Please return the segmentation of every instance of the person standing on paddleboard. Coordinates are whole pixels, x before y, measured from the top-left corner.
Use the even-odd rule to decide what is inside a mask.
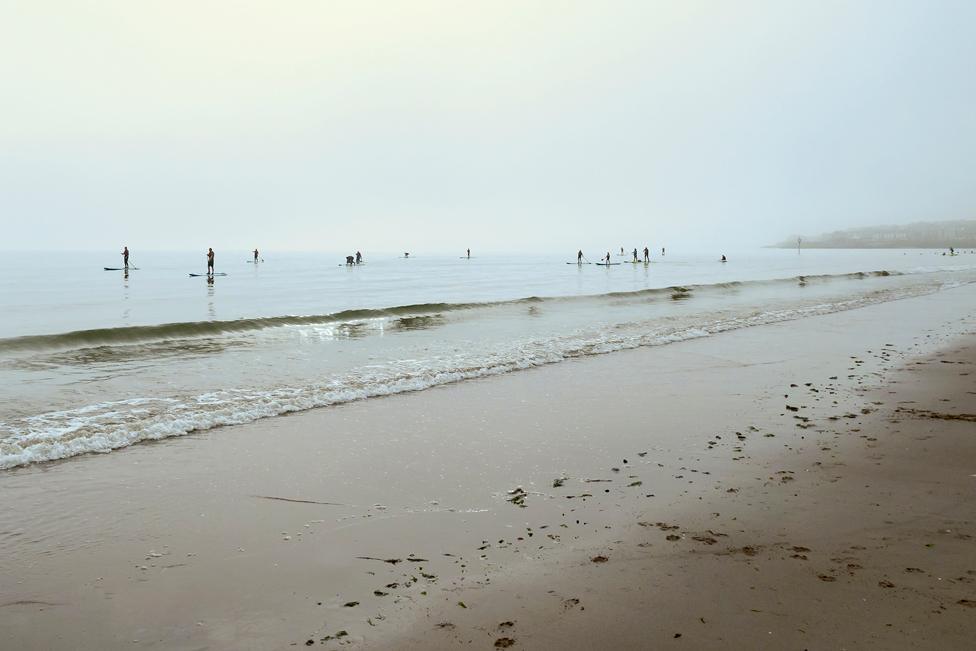
[[[127,247],[128,246],[124,246],[122,254],[123,258],[124,266],[127,269],[129,265],[129,251]]]
[[[257,248],[253,250],[254,262],[254,263],[258,263],[259,257],[259,252]]]
[[[583,254],[582,250],[578,250],[577,259],[578,264],[582,264],[583,260]]]
[[[362,260],[362,256],[361,252],[357,251],[355,255],[355,260],[356,264],[361,264]]]
[[[208,248],[207,259],[207,271],[208,275],[214,275],[214,259],[215,255],[212,248]]]
[[[645,246],[643,250],[644,260],[645,264],[649,262],[649,251],[648,247]]]
[[[605,259],[607,265],[610,266],[611,256],[610,252],[607,252]]]

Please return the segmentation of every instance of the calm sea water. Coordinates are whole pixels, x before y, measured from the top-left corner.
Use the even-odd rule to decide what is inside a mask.
[[[812,251],[762,250],[730,253],[726,265],[715,256],[657,252],[649,265],[627,263],[628,257],[614,255],[612,267],[573,264],[575,251],[562,256],[410,256],[367,254],[365,264],[348,268],[339,254],[266,252],[256,266],[248,252],[217,251],[217,279],[188,276],[206,271],[201,252],[132,252],[130,273],[102,270],[122,262],[117,252],[6,253],[7,271],[0,282],[0,469],[92,452],[107,452],[138,442],[355,400],[401,392],[639,346],[659,345],[759,324],[799,318],[927,293],[976,281],[976,255],[943,256],[941,251]]]

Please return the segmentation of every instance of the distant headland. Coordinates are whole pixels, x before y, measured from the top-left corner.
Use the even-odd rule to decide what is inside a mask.
[[[957,220],[953,221],[925,222],[902,225],[867,227],[837,231],[812,237],[802,236],[794,236],[780,243],[774,245],[770,248],[797,248],[799,239],[802,248],[976,248],[976,220]]]

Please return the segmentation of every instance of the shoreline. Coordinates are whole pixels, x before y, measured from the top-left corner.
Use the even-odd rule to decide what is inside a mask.
[[[895,439],[874,435],[888,430],[889,391],[913,391],[899,365],[921,354],[923,359],[973,329],[971,287],[652,348],[639,349],[221,429],[124,451],[0,473],[0,484],[13,504],[0,522],[3,583],[0,592],[0,643],[16,648],[286,648],[311,641],[318,647],[435,648],[471,643],[489,648],[504,637],[522,649],[691,644],[696,648],[760,645],[759,627],[778,631],[777,643],[842,645],[840,634],[861,634],[870,622],[853,620],[829,600],[867,598],[860,577],[876,571],[867,550],[831,550],[823,538],[832,526],[848,537],[867,535],[839,526],[837,510],[848,520],[875,512],[853,484],[870,471],[888,492],[872,504],[900,493]],[[924,481],[936,493],[950,481],[939,474],[949,461],[972,466],[976,451],[958,434],[968,421],[907,418],[900,412],[902,432],[931,426],[929,435],[959,443],[958,457],[947,459],[941,446],[926,466]],[[951,645],[975,632],[968,606],[946,602],[944,614],[915,618]],[[924,571],[905,579],[886,574],[873,618],[915,598],[905,582],[932,578],[933,565],[911,561]],[[947,403],[963,414],[976,412],[963,375],[934,402],[913,408],[943,413]],[[909,645],[907,631],[886,631],[850,641],[853,647]],[[833,614],[826,636],[795,632],[797,617]],[[787,583],[798,585],[799,613],[781,614],[786,597],[771,597]],[[746,577],[765,574],[765,597],[748,608]],[[933,541],[946,564],[973,543]],[[931,364],[938,373],[967,372],[975,359],[966,343],[965,365]],[[973,507],[963,503],[952,517],[972,536]],[[707,635],[691,626],[692,604],[704,607]],[[666,626],[634,604],[670,615]],[[842,509],[822,509],[839,494],[849,499]],[[908,504],[928,505],[925,496],[908,495]],[[833,581],[808,576],[813,566]],[[798,507],[815,522],[798,522]],[[937,629],[932,618],[955,623]]]
[[[828,406],[827,427],[800,428],[815,435],[787,445],[787,455],[763,454],[771,432],[748,426],[730,443],[716,443],[722,435],[711,437],[705,448],[731,448],[743,467],[721,473],[699,458],[670,475],[675,480],[711,472],[715,490],[693,492],[667,504],[641,507],[628,522],[613,521],[613,535],[595,536],[584,543],[503,570],[475,584],[458,582],[427,607],[409,606],[371,649],[501,648],[564,649],[615,648],[792,648],[965,649],[976,632],[972,611],[976,606],[976,509],[971,501],[976,493],[976,442],[971,423],[976,420],[976,382],[967,379],[976,367],[976,338],[972,332],[938,351],[911,359],[894,370],[890,381],[858,392],[863,413]],[[829,383],[811,382],[784,387],[802,418],[823,423],[824,407],[809,404]],[[798,418],[789,408],[780,419]]]

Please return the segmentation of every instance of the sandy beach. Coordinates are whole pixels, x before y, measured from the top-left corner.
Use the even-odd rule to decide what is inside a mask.
[[[0,472],[0,649],[284,649],[292,647],[394,649],[790,648],[967,649],[976,633],[976,381],[976,286],[966,285],[938,293],[672,344],[581,359],[528,371],[300,413],[126,449]]]

